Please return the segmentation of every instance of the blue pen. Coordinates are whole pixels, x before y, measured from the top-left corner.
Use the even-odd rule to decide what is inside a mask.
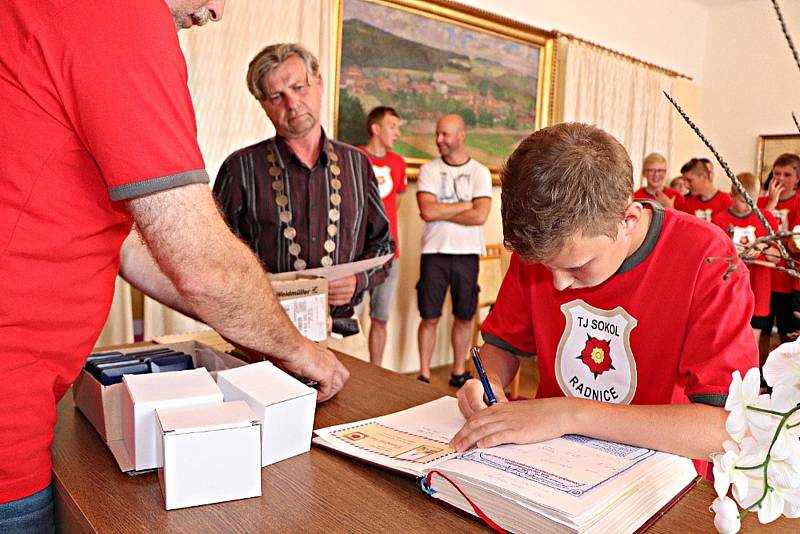
[[[485,392],[485,403],[490,406],[496,404],[497,401],[480,360],[479,349],[476,347],[472,347],[472,359]]]

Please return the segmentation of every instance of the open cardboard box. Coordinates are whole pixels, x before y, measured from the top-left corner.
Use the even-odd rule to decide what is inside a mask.
[[[123,438],[122,411],[122,399],[124,384],[102,385],[88,372],[82,371],[72,387],[74,403],[92,424],[109,447],[123,472],[134,472],[133,463],[126,450]],[[159,346],[166,347],[192,356],[195,368],[204,366],[215,379],[218,371],[244,366],[245,362],[225,353],[217,351],[197,341],[187,341],[160,345],[131,347],[113,350],[124,353],[138,352]]]
[[[303,336],[312,341],[324,345],[327,339],[329,327],[329,311],[327,299],[328,281],[323,277],[298,274],[294,272],[277,273],[270,274],[270,280],[274,293],[290,319]]]

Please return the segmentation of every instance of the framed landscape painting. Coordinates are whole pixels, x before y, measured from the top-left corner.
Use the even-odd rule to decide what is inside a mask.
[[[469,155],[488,166],[494,173],[522,139],[536,129],[548,125],[552,116],[554,39],[550,33],[450,1],[380,0],[340,0],[337,20],[339,25],[337,59],[335,137],[341,141],[361,146],[367,142],[366,116],[377,105],[392,106],[402,118],[401,137],[392,149],[409,162],[409,175],[414,176],[422,163],[439,155],[435,143],[435,125],[438,118],[447,113],[461,114],[468,127],[466,146]]]

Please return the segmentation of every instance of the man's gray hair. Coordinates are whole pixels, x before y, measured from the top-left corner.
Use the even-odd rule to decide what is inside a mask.
[[[304,62],[307,74],[311,78],[317,78],[319,74],[319,63],[316,57],[302,45],[295,43],[280,43],[267,46],[256,55],[250,63],[247,75],[247,81],[248,89],[258,101],[264,101],[267,97],[267,90],[261,81],[280,65],[292,56],[298,57]]]

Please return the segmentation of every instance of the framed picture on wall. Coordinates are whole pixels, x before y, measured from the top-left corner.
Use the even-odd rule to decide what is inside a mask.
[[[772,169],[773,163],[777,157],[784,153],[792,153],[800,156],[800,134],[778,134],[774,135],[760,135],[758,139],[757,154],[757,174],[762,184],[764,183]]]
[[[488,166],[495,173],[520,140],[536,129],[548,125],[552,117],[554,101],[553,61],[555,41],[551,33],[451,1],[383,0],[339,0],[337,16],[338,29],[337,68],[334,134],[338,140],[361,146],[367,142],[366,116],[373,107],[381,105],[394,107],[402,118],[401,137],[392,149],[407,160],[410,176],[415,176],[421,164],[439,155],[435,141],[435,125],[438,118],[447,113],[461,114],[468,126],[467,153]]]

